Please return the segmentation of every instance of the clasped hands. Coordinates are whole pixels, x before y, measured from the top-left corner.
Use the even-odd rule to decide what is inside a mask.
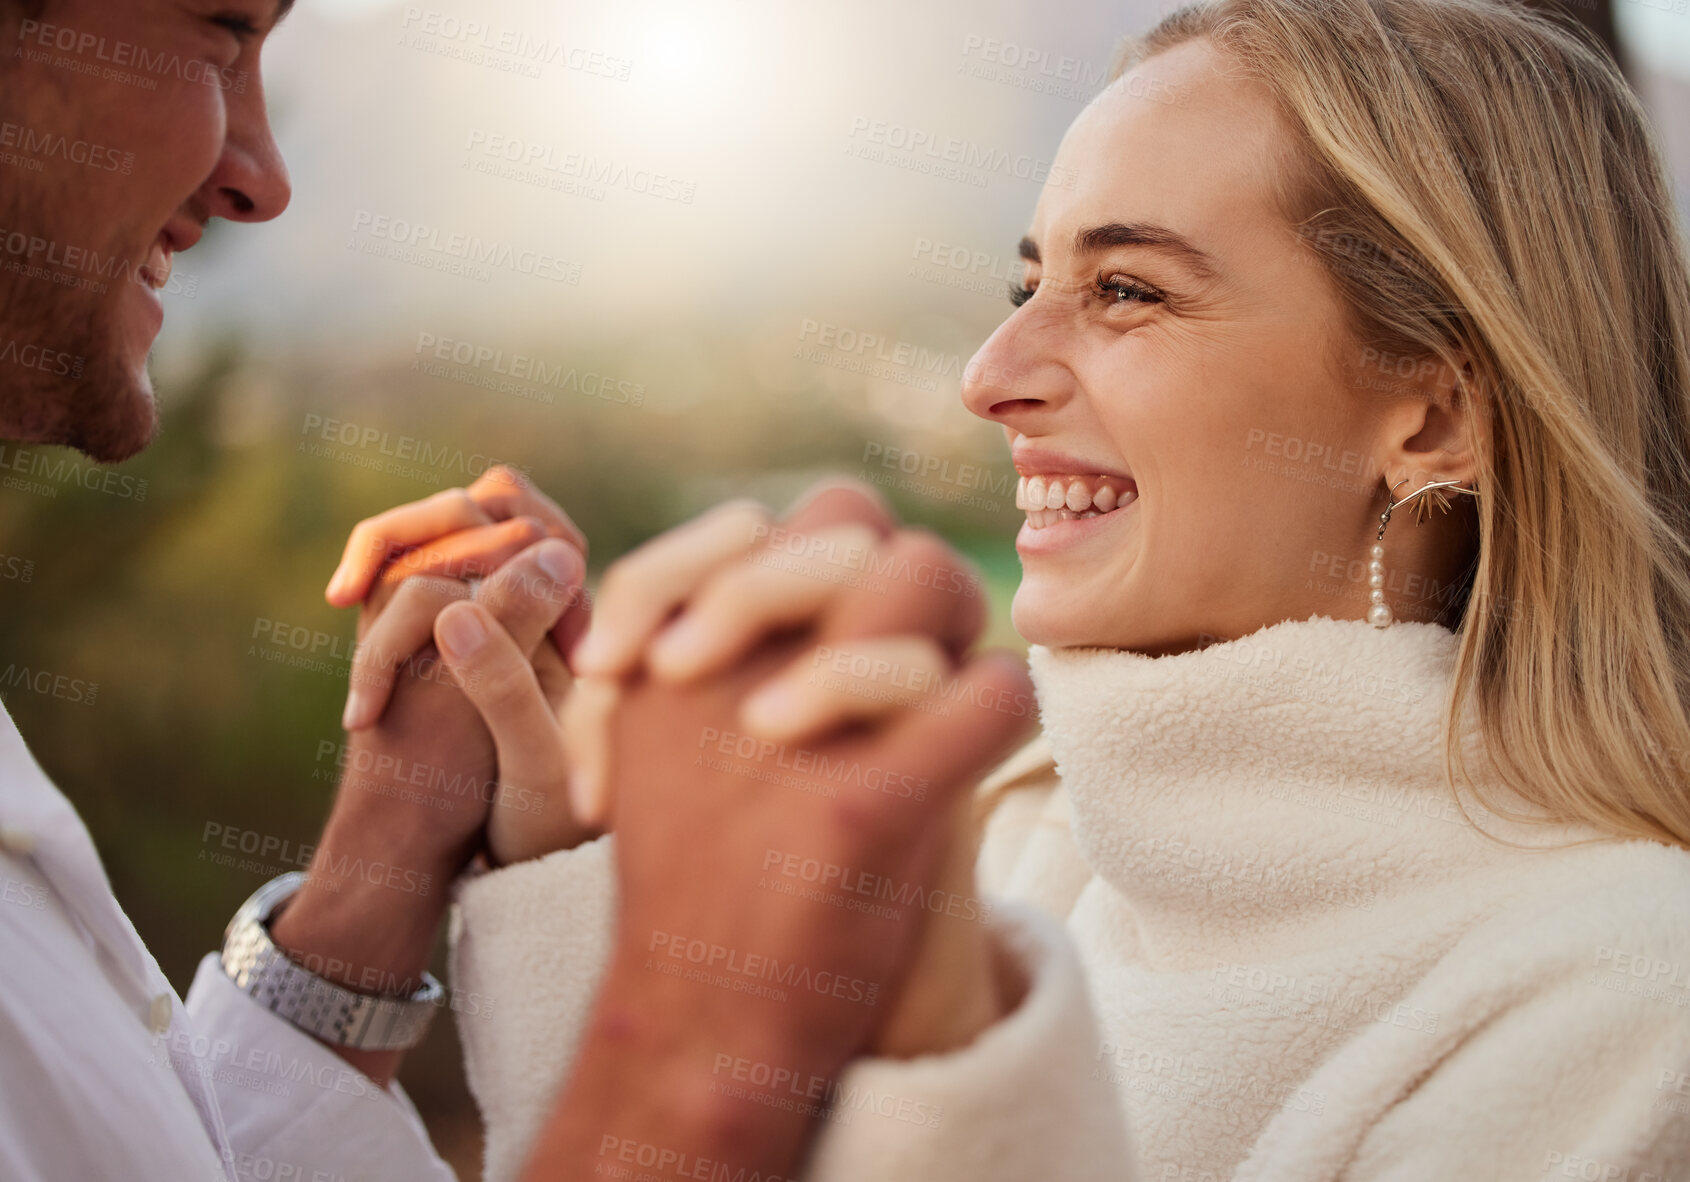
[[[337,605],[362,604],[346,721],[350,751],[458,773],[444,780],[487,788],[407,810],[357,800],[353,758],[335,810],[397,831],[412,856],[448,878],[481,851],[495,864],[532,858],[615,831],[619,902],[615,948],[573,1079],[596,1075],[593,1089],[572,1087],[537,1156],[562,1163],[599,1123],[639,1119],[616,1105],[613,1078],[639,1071],[648,1114],[673,1130],[679,1109],[703,1123],[697,1137],[751,1136],[760,1155],[803,1144],[802,1121],[752,1131],[696,1102],[713,1055],[728,1046],[768,1061],[800,1063],[831,1079],[861,1053],[911,1054],[960,1046],[1014,1005],[1019,985],[997,960],[982,924],[937,921],[920,902],[934,894],[973,896],[971,788],[1032,726],[1032,692],[1018,657],[972,652],[987,616],[979,580],[967,563],[931,534],[900,528],[878,497],[855,485],[822,486],[778,520],[753,502],[730,502],[650,542],[609,567],[594,604],[584,593],[586,541],[562,510],[516,473],[495,468],[474,483],[365,520],[354,529],[327,595]],[[665,958],[685,967],[693,952],[749,978],[731,990],[660,970]],[[751,979],[771,964],[799,988],[764,988]]]

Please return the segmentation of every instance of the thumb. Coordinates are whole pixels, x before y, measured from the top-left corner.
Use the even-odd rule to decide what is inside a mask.
[[[538,856],[556,849],[574,847],[592,834],[575,820],[568,803],[568,769],[561,727],[536,673],[522,649],[481,603],[465,600],[439,613],[435,626],[435,644],[495,741],[499,786],[488,821],[488,849],[501,864]]]

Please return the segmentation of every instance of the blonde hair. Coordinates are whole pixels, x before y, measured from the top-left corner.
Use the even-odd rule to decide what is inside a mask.
[[[1670,192],[1644,112],[1611,60],[1594,44],[1526,7],[1484,0],[1221,0],[1180,10],[1127,49],[1114,77],[1150,55],[1201,37],[1272,89],[1301,142],[1286,212],[1338,286],[1360,345],[1466,369],[1472,444],[1480,457],[1477,562],[1452,609],[1462,636],[1449,711],[1445,772],[1489,809],[1512,816],[1473,781],[1458,722],[1474,708],[1485,758],[1505,785],[1558,821],[1583,822],[1607,834],[1690,846],[1690,719],[1690,279]]]

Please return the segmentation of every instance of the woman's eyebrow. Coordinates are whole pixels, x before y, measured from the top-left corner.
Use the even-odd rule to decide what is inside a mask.
[[[1074,239],[1074,249],[1077,254],[1086,255],[1117,246],[1135,246],[1159,250],[1177,256],[1206,278],[1214,278],[1217,273],[1213,260],[1204,252],[1173,230],[1156,225],[1113,222],[1078,231]],[[1022,237],[1018,248],[1019,258],[1036,263],[1042,261],[1039,247],[1031,237]]]

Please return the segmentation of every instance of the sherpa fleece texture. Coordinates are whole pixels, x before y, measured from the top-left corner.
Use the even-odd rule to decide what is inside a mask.
[[[1690,1182],[1690,852],[1643,841],[1564,844],[1600,835],[1579,827],[1528,827],[1457,802],[1443,783],[1441,730],[1458,637],[1435,625],[1402,621],[1387,629],[1311,616],[1196,652],[1154,658],[1115,650],[1033,650],[1045,735],[981,786],[997,802],[977,863],[982,892],[1014,902],[997,910],[992,932],[1032,979],[1023,1005],[964,1050],[905,1061],[859,1059],[839,1082],[841,1095],[894,1098],[822,1125],[807,1182],[1006,1182],[1036,1179],[1183,1182],[1521,1182],[1559,1178]],[[473,879],[462,888],[453,951],[455,986],[492,1004],[460,1022],[470,1080],[487,1122],[487,1182],[514,1178],[570,1062],[608,945],[614,908],[610,839]],[[1499,789],[1493,799],[1528,810]]]

